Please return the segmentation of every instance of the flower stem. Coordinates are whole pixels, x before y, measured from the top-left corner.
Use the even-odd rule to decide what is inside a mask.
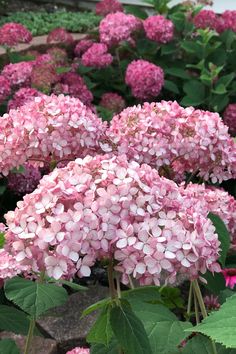
[[[199,324],[200,322],[199,316],[198,305],[197,298],[195,292],[194,293],[194,307],[195,311],[196,323]]]
[[[117,295],[114,283],[113,272],[113,259],[111,258],[109,259],[108,270],[108,278],[110,294],[111,298],[114,299],[118,296]]]
[[[36,323],[35,318],[31,318],[29,328],[26,340],[26,342],[24,350],[24,354],[29,354],[32,341],[34,333],[35,323]]]
[[[193,284],[191,280],[190,285],[189,294],[188,298],[187,313],[188,319],[190,318],[191,312],[192,302],[193,288]]]

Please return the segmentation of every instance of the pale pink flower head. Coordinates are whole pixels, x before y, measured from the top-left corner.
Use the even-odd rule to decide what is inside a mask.
[[[72,44],[74,40],[74,39],[71,33],[70,33],[66,30],[63,28],[56,28],[49,33],[47,37],[47,43],[58,42],[63,43],[67,45]]]
[[[3,279],[11,278],[23,272],[28,270],[28,266],[26,266],[22,264],[18,264],[17,260],[13,257],[10,253],[3,249],[0,249],[0,280],[5,280]]]
[[[218,19],[216,13],[212,10],[202,10],[196,14],[193,19],[193,22],[196,28],[206,29],[207,28],[213,29],[213,30],[217,28]]]
[[[27,43],[31,42],[32,38],[32,36],[28,29],[21,24],[15,23],[7,23],[0,27],[0,45],[8,47],[13,47],[20,43]]]
[[[93,45],[94,41],[91,39],[83,39],[79,41],[76,46],[74,50],[74,53],[76,57],[82,57],[80,56],[84,53]]]
[[[21,106],[25,104],[34,99],[34,98],[42,95],[42,93],[37,90],[33,88],[27,87],[23,88],[21,88],[17,91],[15,92],[13,97],[8,103],[8,111],[11,109],[16,109]]]
[[[159,95],[164,84],[164,72],[161,67],[157,66],[156,65],[145,60],[139,59],[141,60],[135,60],[130,63],[127,68],[125,77],[125,81],[128,86],[130,86],[133,96],[139,99],[144,100],[150,99],[158,96]]]
[[[120,44],[123,41],[133,41],[132,34],[142,28],[142,23],[139,19],[134,16],[129,14],[125,14],[122,12],[117,12],[113,14],[108,14],[100,23],[99,27],[100,41],[106,44],[110,47],[111,46]]]
[[[11,87],[16,88],[28,86],[30,85],[32,69],[33,69],[34,63],[33,61],[22,61],[22,62],[11,64],[5,65],[1,74],[3,76],[8,80]]]
[[[4,76],[0,75],[0,104],[7,99],[11,92],[11,89],[9,81]]]
[[[123,98],[123,97],[116,93],[109,92],[102,94],[101,99],[99,105],[114,113],[120,113],[125,107],[125,101]]]
[[[102,43],[94,43],[82,56],[82,64],[85,66],[99,68],[103,68],[108,66],[112,63],[113,59],[112,55],[108,52],[108,48],[106,44]]]
[[[174,25],[172,21],[165,18],[164,16],[160,15],[155,15],[147,18],[143,23],[144,29],[146,33],[147,38],[154,41],[158,43],[166,43],[170,42],[173,38],[174,34]]]
[[[16,194],[21,195],[25,195],[25,194],[33,192],[33,191],[37,186],[39,182],[42,177],[42,175],[38,167],[36,167],[30,164],[27,163],[23,165],[24,171],[21,173],[15,173],[11,172],[8,176],[8,188]]]
[[[233,289],[236,283],[236,268],[223,268],[225,269],[221,269],[223,270],[221,271],[224,277],[225,278],[226,286],[231,288],[232,289]]]
[[[122,12],[124,10],[122,5],[119,1],[115,0],[100,0],[96,5],[96,14],[100,16],[105,16],[109,14],[109,13]]]
[[[236,104],[229,104],[226,108],[223,114],[223,118],[224,122],[229,128],[229,132],[234,136],[236,135]]]
[[[55,65],[54,65],[50,63],[42,63],[44,64],[35,65],[32,70],[31,77],[31,83],[32,87],[41,91],[48,94],[50,93],[53,84],[54,84],[59,81],[59,76],[56,71]]]
[[[146,103],[142,106],[140,105],[127,108],[118,115],[114,116],[107,132],[107,141],[101,144],[104,151],[121,154],[126,153],[129,159],[135,160],[140,163],[146,163],[160,171],[163,169],[168,172],[164,175],[172,179],[178,176],[177,180],[184,180],[186,172],[193,173],[201,177],[205,180],[210,180],[214,183],[223,181],[231,178],[235,178],[236,174],[236,146],[234,140],[229,136],[227,127],[223,124],[222,120],[218,114],[196,109],[192,107],[184,108],[180,106],[177,102],[170,102],[162,101],[158,103]]]
[[[66,354],[90,354],[90,352],[89,348],[88,348],[77,347],[67,352]]]

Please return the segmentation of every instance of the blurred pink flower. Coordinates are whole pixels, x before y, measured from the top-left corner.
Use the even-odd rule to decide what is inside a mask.
[[[236,268],[224,268],[226,269],[222,269],[222,271],[221,271],[225,279],[226,284],[227,288],[228,286],[232,289],[233,289],[236,283]]]

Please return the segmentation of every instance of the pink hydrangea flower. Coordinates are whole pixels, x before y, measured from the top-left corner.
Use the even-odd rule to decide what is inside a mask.
[[[205,29],[205,28],[216,29],[218,24],[218,19],[216,13],[212,10],[202,10],[196,14],[193,19],[193,24],[194,22],[195,27]]]
[[[125,80],[126,84],[131,87],[132,95],[137,98],[143,100],[150,99],[154,97],[158,96],[164,84],[164,73],[161,67],[157,66],[156,65],[145,60],[139,59],[141,60],[135,60],[131,62],[128,66],[126,71]]]
[[[144,29],[146,33],[147,38],[156,42],[161,43],[166,43],[170,42],[173,38],[174,34],[174,25],[172,21],[165,18],[164,16],[160,15],[154,15],[156,16],[151,16],[146,19],[143,23]]]
[[[100,16],[105,16],[109,14],[109,13],[122,12],[123,12],[123,7],[121,3],[119,1],[115,0],[102,0],[96,4],[96,14]]]
[[[35,65],[32,70],[31,77],[31,86],[45,93],[49,94],[51,90],[53,84],[54,84],[59,81],[59,76],[56,71],[55,65],[54,65],[48,62],[37,65]]]
[[[67,352],[66,354],[90,354],[90,350],[87,348],[77,347]]]
[[[126,156],[97,155],[93,157],[89,156],[69,163],[65,168],[55,170],[50,174],[42,178],[38,187],[34,192],[26,196],[19,202],[14,212],[8,212],[5,216],[8,228],[5,247],[20,264],[29,265],[34,272],[45,268],[48,275],[58,279],[62,277],[72,277],[76,272],[80,276],[90,276],[91,266],[99,259],[113,256],[117,263],[116,270],[122,273],[122,282],[127,283],[130,274],[142,284],[159,283],[162,275],[167,283],[173,283],[178,275],[185,274],[192,279],[197,277],[199,272],[204,274],[207,269],[211,271],[221,271],[217,261],[220,249],[220,244],[214,226],[207,217],[207,209],[195,212],[194,203],[187,209],[184,204],[181,190],[174,182],[159,176],[157,171],[146,165],[141,166],[135,162],[128,162]]]
[[[236,134],[236,104],[229,104],[226,108],[224,112],[223,117],[224,123],[229,127],[229,131],[234,137]]]
[[[49,33],[47,37],[47,43],[58,42],[66,44],[70,44],[73,43],[74,40],[72,34],[71,34],[66,30],[63,28],[56,28]]]
[[[231,30],[235,32],[236,32],[236,21],[235,17],[236,15],[236,11],[234,10],[226,10],[226,11],[222,13],[222,15],[218,17],[217,27],[217,31],[220,33],[226,30]]]
[[[3,76],[8,80],[11,87],[15,88],[30,85],[31,74],[33,69],[34,63],[33,61],[25,62],[27,61],[22,61],[22,62],[11,64],[5,65],[1,74]]]
[[[38,167],[36,167],[30,164],[23,164],[24,170],[22,173],[13,173],[11,172],[8,176],[8,188],[14,192],[16,194],[23,195],[29,193],[31,193],[37,186],[39,182],[42,177],[42,175]]]
[[[11,92],[11,88],[8,80],[4,76],[0,75],[0,104],[7,99],[7,98],[10,94]]]
[[[57,66],[62,66],[66,64],[67,64],[68,58],[68,56],[66,50],[62,48],[58,47],[52,47],[47,50],[47,52],[50,56],[52,59],[52,63]]]
[[[185,178],[185,172],[195,173],[206,180],[210,180],[214,183],[236,177],[236,146],[234,140],[228,135],[228,129],[223,123],[220,117],[217,113],[213,113],[196,109],[192,107],[184,108],[180,106],[177,102],[170,102],[162,101],[158,103],[146,103],[142,106],[140,105],[127,108],[118,115],[114,116],[107,132],[107,140],[100,144],[105,151],[121,154],[126,153],[129,159],[135,160],[141,163],[146,163],[160,171],[163,169],[168,172],[164,175],[173,178],[177,175],[180,180]]]
[[[118,94],[117,93],[107,92],[109,93],[104,93],[101,97],[101,99],[99,105],[105,108],[114,113],[120,113],[125,107],[125,102],[123,98]]]
[[[5,280],[3,279],[11,278],[23,272],[28,270],[28,266],[22,264],[18,264],[18,263],[16,260],[10,253],[3,249],[0,249],[0,280]]]
[[[76,73],[72,72],[67,72],[69,73],[62,74],[60,80],[60,81],[54,88],[54,93],[59,94],[61,93],[70,95],[71,96],[79,98],[85,105],[90,106],[91,106],[92,100],[93,100],[93,96],[92,92],[88,89],[82,77]]]
[[[103,123],[90,109],[86,108],[80,100],[66,96],[61,95],[57,96],[53,95],[49,96],[43,95],[22,106],[16,110],[11,110],[8,114],[4,114],[1,120],[0,133],[0,170],[5,176],[13,168],[24,164],[28,159],[48,161],[68,160],[73,159],[79,156],[86,156],[88,153],[92,155],[99,152],[99,141],[102,137],[106,128],[106,123]]]
[[[94,43],[95,42],[91,39],[83,39],[79,41],[76,46],[74,50],[74,53],[76,57],[81,57],[81,55],[89,49]]]
[[[236,283],[236,269],[234,268],[226,268],[222,270],[222,273],[225,279],[226,284],[227,288],[228,286],[232,289],[233,289]]]
[[[22,88],[15,92],[14,96],[13,97],[8,103],[8,111],[11,109],[16,109],[21,106],[25,104],[34,99],[34,98],[42,95],[42,93],[33,88],[25,87],[27,88]]]
[[[112,63],[113,59],[112,55],[108,52],[108,48],[106,44],[102,43],[94,43],[82,56],[82,64],[85,66],[99,68],[103,68],[108,66]]]
[[[26,28],[21,24],[15,23],[7,23],[0,27],[0,45],[9,47],[13,47],[20,43],[28,43],[32,40],[32,36],[28,29]]]
[[[99,27],[100,41],[106,44],[110,47],[110,46],[117,45],[123,41],[132,41],[132,34],[136,31],[140,30],[142,27],[142,23],[139,19],[132,15],[126,14],[122,12],[117,12],[113,14],[108,14],[100,23]]]

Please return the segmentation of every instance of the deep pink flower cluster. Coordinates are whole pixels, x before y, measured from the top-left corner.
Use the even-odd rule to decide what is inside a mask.
[[[33,88],[25,87],[27,88],[21,88],[17,91],[15,93],[12,99],[8,101],[8,111],[11,109],[16,109],[21,106],[25,104],[34,99],[34,98],[42,95],[42,93]]]
[[[34,65],[31,75],[31,86],[45,93],[49,94],[51,90],[53,84],[54,84],[59,81],[59,76],[56,71],[55,65],[48,62],[43,63],[38,65]]]
[[[226,10],[220,17],[221,19],[220,23],[222,26],[219,31],[219,32],[223,32],[221,31],[229,29],[231,30],[235,32],[236,32],[236,12],[235,10],[231,11],[230,10]]]
[[[83,39],[79,41],[76,46],[74,50],[74,53],[76,57],[81,57],[81,55],[85,52],[93,45],[94,41],[91,39]]]
[[[13,47],[20,43],[28,43],[32,40],[32,36],[28,29],[21,24],[15,23],[7,23],[0,27],[0,45],[9,47]]]
[[[66,50],[62,48],[58,47],[52,47],[47,50],[47,52],[50,56],[52,59],[52,63],[56,65],[57,66],[62,66],[66,64],[68,60],[68,56]]]
[[[184,180],[185,172],[197,174],[206,180],[210,180],[214,183],[236,177],[236,146],[233,140],[228,133],[228,129],[223,123],[220,117],[217,113],[212,113],[207,111],[197,110],[192,107],[184,108],[180,106],[177,102],[170,102],[162,101],[159,103],[146,103],[142,106],[129,107],[113,118],[107,133],[107,140],[101,145],[106,152],[112,151],[121,154],[126,153],[128,157],[142,163],[146,163],[159,170],[163,169],[167,170],[167,176],[173,171],[180,179]]]
[[[229,104],[224,112],[223,117],[224,123],[229,127],[229,131],[234,137],[236,134],[236,104]]]
[[[103,68],[108,66],[112,63],[113,59],[112,55],[108,52],[108,48],[106,44],[102,43],[94,43],[89,48],[82,56],[82,64],[85,66],[99,68]]]
[[[89,276],[91,267],[97,259],[114,256],[118,263],[115,270],[122,272],[122,281],[126,283],[130,274],[142,284],[160,283],[160,277],[164,275],[166,283],[175,281],[177,274],[187,274],[188,278],[198,277],[198,272],[204,273],[208,269],[212,271],[221,271],[217,261],[220,249],[220,244],[214,226],[207,217],[207,210],[203,209],[196,214],[193,203],[189,209],[185,207],[180,189],[174,182],[159,176],[157,171],[146,165],[141,166],[135,162],[127,162],[126,156],[97,155],[93,158],[89,156],[69,163],[66,168],[56,169],[49,175],[43,177],[38,187],[33,193],[26,195],[15,210],[5,215],[8,227],[6,234],[6,250],[10,250],[20,264],[29,265],[35,272],[46,268],[46,273],[54,278],[71,277],[77,272],[79,276]]]
[[[210,213],[211,212],[219,216],[224,222],[230,234],[231,240],[231,247],[236,249],[236,226],[235,222],[236,218],[236,201],[233,196],[232,196],[222,189],[217,188],[213,187],[205,187],[204,183],[203,185],[194,184],[190,183],[183,191],[187,198],[186,203],[188,203],[191,197],[191,203],[194,198],[195,200],[195,209],[199,208],[200,212],[203,204],[205,209],[206,207]]]
[[[90,350],[87,348],[77,347],[67,352],[66,354],[90,354]]]
[[[109,14],[109,13],[122,12],[123,12],[123,7],[121,3],[119,1],[115,0],[102,0],[96,4],[96,14],[100,16],[105,16]]]
[[[42,177],[42,175],[38,167],[36,167],[30,164],[27,163],[23,165],[24,169],[25,170],[21,173],[15,173],[11,172],[8,176],[8,188],[14,192],[15,194],[24,195],[33,192],[33,191],[37,186],[39,182]]]
[[[218,20],[217,16],[213,10],[201,10],[194,16],[193,21],[194,25],[198,28],[199,28],[206,29],[204,28],[216,29],[217,27]]]
[[[0,104],[7,99],[7,98],[10,94],[11,92],[11,88],[8,80],[4,76],[0,75]]]
[[[123,12],[117,12],[113,14],[109,14],[100,22],[99,29],[100,37],[100,41],[106,44],[110,47],[110,46],[117,45],[123,41],[132,41],[132,33],[142,28],[142,24],[141,20],[132,15],[128,14],[124,14]]]
[[[0,172],[6,175],[13,168],[24,164],[28,159],[53,161],[74,159],[79,156],[98,153],[99,149],[99,141],[106,128],[106,123],[104,123],[89,109],[84,106],[80,100],[66,96],[61,95],[57,96],[53,95],[49,96],[43,95],[24,105],[16,110],[12,110],[1,118],[0,135]]]
[[[47,63],[51,63],[53,62],[53,58],[52,57],[49,53],[44,53],[46,54],[41,54],[37,56],[34,62],[34,66],[42,65],[43,64]]]
[[[68,32],[68,31],[63,28],[56,28],[49,33],[47,37],[47,43],[58,42],[66,44],[70,44],[73,43],[74,40],[72,34]]]
[[[114,113],[120,113],[125,107],[125,101],[123,98],[123,97],[116,93],[108,92],[109,93],[104,93],[101,97],[101,99],[99,105]]]
[[[60,81],[54,88],[54,93],[59,94],[61,93],[70,95],[71,96],[79,98],[85,105],[90,106],[91,106],[92,100],[93,100],[93,96],[92,92],[88,89],[82,77],[76,73],[72,72],[67,72],[69,73],[62,74],[60,80]]]
[[[125,80],[126,84],[131,87],[132,95],[137,98],[142,100],[151,99],[158,96],[164,84],[164,72],[161,67],[157,66],[156,65],[145,60],[139,59],[141,60],[135,60],[131,62],[128,66],[126,71]]]
[[[11,86],[15,88],[24,86],[28,86],[30,83],[31,75],[34,63],[33,61],[22,61],[22,62],[11,64],[11,63],[5,66],[4,67],[1,74],[3,76],[8,80]]]
[[[156,42],[161,43],[166,43],[170,42],[173,38],[174,34],[174,25],[172,21],[165,18],[164,16],[160,15],[155,15],[147,18],[143,23],[144,29],[146,33],[147,38]]]

